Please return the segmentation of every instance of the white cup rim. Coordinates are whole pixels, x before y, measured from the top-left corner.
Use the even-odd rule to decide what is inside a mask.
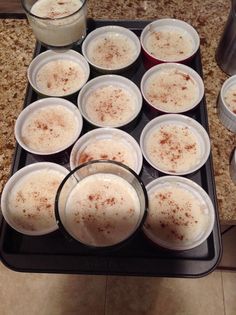
[[[85,84],[78,95],[77,102],[78,107],[83,117],[91,124],[97,127],[106,128],[104,127],[117,128],[124,127],[133,121],[139,114],[141,110],[143,101],[141,92],[135,83],[134,83],[129,79],[120,75],[114,74],[106,74],[92,79]],[[121,86],[126,89],[132,91],[136,98],[135,111],[131,117],[127,121],[113,125],[107,125],[96,122],[89,117],[86,112],[85,108],[85,104],[84,100],[86,95],[90,91],[92,91],[95,86],[99,87],[100,86],[110,85],[112,84],[115,86]]]
[[[141,80],[140,86],[142,94],[146,102],[154,109],[161,112],[168,114],[176,114],[183,113],[189,111],[193,109],[198,105],[199,105],[202,100],[204,96],[204,85],[203,81],[201,77],[195,70],[190,67],[189,66],[177,63],[163,63],[154,66],[147,71],[143,76]],[[152,104],[148,99],[146,95],[145,86],[147,80],[154,74],[165,69],[177,69],[183,71],[183,72],[188,74],[193,78],[196,83],[198,87],[198,91],[199,91],[197,99],[194,102],[184,109],[180,109],[175,111],[165,110],[157,105]]]
[[[23,149],[33,154],[40,155],[50,155],[58,153],[63,151],[70,147],[77,139],[80,135],[83,125],[83,120],[81,115],[78,109],[74,104],[69,101],[65,99],[59,98],[43,98],[45,99],[40,99],[32,103],[25,107],[19,115],[16,121],[14,131],[16,140],[20,145]],[[63,146],[57,149],[53,150],[49,152],[45,152],[32,149],[23,142],[21,136],[21,130],[23,122],[27,119],[28,114],[37,110],[41,108],[49,106],[53,106],[54,105],[60,105],[65,107],[66,109],[71,111],[77,119],[78,124],[77,125],[77,131],[73,139],[69,142]]]
[[[134,151],[133,155],[134,154],[136,155],[137,163],[136,168],[132,170],[135,171],[138,175],[141,171],[143,162],[143,156],[141,150],[137,141],[130,135],[126,132],[122,130],[114,128],[107,127],[105,128],[99,128],[89,131],[79,138],[72,148],[70,156],[70,166],[71,170],[78,166],[74,162],[76,154],[85,147],[87,143],[93,142],[95,137],[100,137],[103,139],[110,139],[114,136],[118,136],[122,138],[121,139],[125,140]]]
[[[141,33],[140,40],[142,48],[145,52],[147,55],[156,60],[162,62],[182,62],[189,59],[190,58],[195,55],[200,45],[200,39],[198,33],[194,27],[188,23],[182,20],[173,18],[162,18],[151,22],[143,29]],[[174,60],[169,60],[160,58],[153,55],[149,52],[145,46],[144,41],[145,43],[145,38],[150,28],[161,26],[159,25],[170,26],[175,26],[180,27],[187,31],[189,35],[192,39],[194,43],[194,48],[191,53],[187,56],[186,57]]]
[[[35,236],[44,235],[52,232],[57,230],[58,226],[56,221],[55,219],[55,224],[49,228],[39,231],[33,231],[22,228],[21,228],[14,223],[10,217],[8,213],[8,209],[7,204],[8,200],[9,192],[12,189],[16,182],[25,176],[36,171],[47,169],[54,170],[58,171],[62,173],[66,176],[69,172],[66,168],[58,164],[50,162],[39,162],[31,164],[30,164],[20,169],[11,176],[4,187],[3,190],[1,198],[1,207],[3,216],[6,221],[12,228],[21,233],[26,235]]]
[[[185,175],[190,174],[200,169],[206,162],[209,157],[211,145],[209,136],[205,129],[202,125],[192,118],[184,115],[178,114],[164,114],[153,119],[146,125],[142,131],[140,138],[140,145],[143,155],[146,160],[152,167],[161,172],[165,174],[173,175]],[[175,171],[175,172],[168,170],[162,168],[151,161],[146,151],[145,146],[145,139],[150,130],[155,129],[159,125],[169,124],[169,123],[182,125],[192,129],[192,131],[196,136],[199,140],[199,144],[201,147],[201,159],[194,166],[189,169],[181,171]]]
[[[198,195],[207,207],[209,215],[209,220],[207,228],[203,234],[199,239],[192,242],[193,243],[188,245],[174,244],[163,240],[153,233],[148,230],[145,226],[145,221],[144,223],[143,230],[146,236],[152,241],[158,245],[164,248],[171,250],[187,250],[192,249],[198,246],[204,242],[209,236],[213,229],[215,220],[215,211],[214,206],[209,196],[203,188],[195,182],[189,179],[183,177],[177,176],[165,176],[158,178],[149,183],[146,187],[147,193],[148,194],[150,190],[156,188],[154,187],[163,185],[172,184],[178,184],[182,185],[187,188],[190,192],[195,193]]]
[[[102,26],[97,28],[88,34],[82,44],[82,53],[90,65],[100,71],[108,72],[111,73],[123,71],[133,64],[138,58],[140,54],[141,50],[141,46],[140,41],[136,34],[130,30],[122,26],[114,25],[108,25],[106,26]],[[107,32],[114,32],[122,34],[125,34],[128,38],[132,40],[136,47],[136,52],[133,57],[133,58],[130,62],[123,66],[114,68],[111,69],[111,68],[100,66],[91,61],[87,53],[87,48],[90,42],[91,41],[96,37],[105,33]]]

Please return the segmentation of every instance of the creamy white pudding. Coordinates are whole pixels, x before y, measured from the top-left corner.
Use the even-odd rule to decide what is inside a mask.
[[[81,40],[85,36],[86,32],[86,9],[82,8],[84,1],[78,0],[38,0],[32,7],[28,16],[29,21],[38,40],[48,45],[58,47],[62,46],[66,46]],[[35,16],[31,16],[32,13]]]
[[[98,173],[81,179],[73,189],[68,197],[65,210],[65,220],[64,224],[69,233],[84,244],[94,246],[110,246],[118,243],[129,237],[135,230],[139,222],[140,214],[140,205],[139,198],[134,188],[126,180],[119,176],[112,174]]]
[[[171,67],[160,69],[150,75],[145,83],[144,92],[146,98],[149,103],[154,107],[165,112],[183,112],[193,107],[193,106],[197,101],[199,97],[199,87],[195,79],[189,74],[180,69],[174,67]]]
[[[232,113],[236,114],[236,84],[233,85],[227,89],[224,96],[224,100],[229,109]]]
[[[197,135],[192,131],[190,127],[166,123],[151,130],[146,138],[146,142],[145,145],[146,149],[146,153],[151,162],[160,170],[174,173],[179,172],[185,172],[195,167],[200,162],[202,154],[200,144]]]
[[[86,133],[80,137],[73,147],[70,156],[70,167],[73,171],[78,165],[94,160],[109,160],[119,162],[129,167],[138,174],[140,173],[142,166],[143,158],[141,150],[136,140],[130,135],[124,131],[116,128],[96,128]],[[106,168],[112,169],[114,165],[111,163],[107,163],[107,164],[103,162],[101,167],[103,172]],[[92,168],[99,168],[102,163],[96,163]]]
[[[126,67],[128,65],[133,62],[137,54],[137,48],[134,42],[127,36],[118,32],[106,32],[105,34],[101,34],[93,39],[88,44],[87,51],[87,55],[90,62],[96,66],[106,69],[114,70]]]
[[[137,98],[132,91],[128,88],[124,88],[118,85],[110,84],[112,85],[107,85],[101,86],[91,90],[85,100],[85,111],[90,121],[95,123],[97,125],[105,127],[107,126],[114,127],[126,124],[128,122],[136,115],[137,109]]]
[[[76,160],[76,164],[79,165],[86,162],[93,160],[111,160],[119,162],[124,164],[128,166],[132,169],[136,169],[135,168],[137,164],[137,159],[133,151],[131,146],[125,143],[125,142],[120,136],[115,136],[109,139],[96,139],[92,140],[84,147],[82,151],[77,154]]]
[[[7,212],[7,217],[9,217],[15,227],[21,231],[25,231],[31,234],[51,230],[56,228],[56,221],[54,215],[54,203],[57,190],[61,182],[65,176],[65,172],[61,172],[57,170],[44,167],[44,169],[36,170],[22,176],[8,192]]]
[[[85,82],[87,78],[84,70],[82,66],[74,61],[70,60],[63,59],[54,60],[50,61],[41,67],[38,71],[35,78],[37,89],[43,94],[51,96],[62,96],[66,95],[71,94],[79,90]]]
[[[78,134],[78,131],[81,127],[77,117],[73,111],[69,109],[65,106],[53,104],[47,106],[36,108],[30,113],[26,117],[22,124],[20,137],[23,144],[30,150],[40,153],[44,154],[48,154],[58,152],[62,150],[70,145],[75,141]]]
[[[147,34],[144,44],[148,52],[159,60],[163,60],[171,62],[176,61],[182,60],[188,58],[192,53],[194,49],[194,43],[192,38],[186,30],[176,26],[159,26],[154,30],[150,30]]]
[[[82,1],[78,0],[37,0],[31,9],[31,13],[37,16],[45,18],[52,18],[52,19],[65,17],[70,15],[79,10],[82,5]]]
[[[152,188],[148,189],[149,208],[147,217],[144,226],[144,231],[153,241],[162,246],[172,249],[187,249],[196,246],[201,240],[212,225],[211,222],[213,214],[210,214],[208,202],[203,197],[196,189],[183,182],[168,182],[168,177],[166,181],[153,186]]]

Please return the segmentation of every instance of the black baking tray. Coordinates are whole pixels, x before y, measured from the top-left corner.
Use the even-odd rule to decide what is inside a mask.
[[[121,275],[152,276],[185,277],[200,277],[206,275],[215,269],[221,257],[222,252],[218,212],[211,154],[204,166],[198,171],[185,177],[198,183],[209,195],[215,207],[216,218],[213,231],[205,242],[192,250],[182,251],[169,251],[159,248],[148,240],[141,230],[130,243],[116,250],[99,252],[89,249],[75,241],[66,239],[60,230],[47,235],[34,237],[22,235],[14,230],[2,219],[0,234],[0,254],[2,262],[9,268],[17,271],[30,272],[63,273],[86,274]],[[43,158],[28,153],[17,144],[12,170],[12,174],[26,165],[40,161],[53,161],[68,167],[69,152],[54,156]],[[88,20],[88,32],[98,27],[109,25],[119,25],[130,29],[139,36],[142,29],[151,21],[103,20]],[[147,108],[144,103],[142,112],[136,124],[129,127],[128,132],[138,140],[142,129],[151,118]],[[123,74],[138,85],[145,69],[141,55],[135,65]],[[208,123],[205,97],[196,109],[187,114],[198,121],[208,130]],[[155,170],[144,161],[141,176],[145,184],[157,177],[165,175]],[[202,76],[202,69],[200,51],[198,52],[190,65]],[[39,97],[28,85],[24,107],[28,105]],[[35,56],[45,49],[37,43],[35,52]],[[85,122],[83,132],[89,131],[90,127]],[[91,78],[99,74],[92,71]],[[76,104],[76,96],[70,100]],[[76,50],[81,51],[80,46]]]

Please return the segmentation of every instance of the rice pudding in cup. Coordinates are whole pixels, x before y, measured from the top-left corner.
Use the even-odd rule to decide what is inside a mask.
[[[234,133],[236,133],[236,75],[234,75],[230,77],[223,83],[218,99],[218,112],[219,118],[222,124],[229,130]]]
[[[96,70],[108,73],[109,72],[118,72],[126,70],[129,67],[136,61],[140,54],[141,48],[140,42],[137,36],[133,32],[126,28],[120,26],[111,25],[107,26],[99,27],[87,35],[82,45],[82,52],[87,60]]]
[[[78,140],[74,145],[71,152],[70,157],[70,166],[71,170],[80,165],[87,162],[94,160],[111,160],[119,162],[126,165],[138,174],[140,173],[142,166],[143,158],[141,150],[136,140],[131,136],[127,133],[121,130],[113,128],[98,128],[88,132],[78,139]]]
[[[190,61],[196,53],[199,48],[200,44],[199,36],[196,30],[189,24],[181,20],[175,19],[163,18],[165,19],[159,19],[148,24],[143,30],[140,37],[140,41],[145,58],[153,64],[156,64],[166,62],[177,62],[186,63]]]
[[[205,129],[198,122],[191,118],[180,114],[167,114],[155,118],[148,123],[144,128],[141,134],[140,141],[140,147],[145,158],[149,164],[160,172],[172,175],[184,175],[192,173],[196,171],[202,167],[208,159],[210,152],[210,139]]]
[[[133,121],[137,117],[141,110],[142,104],[142,96],[140,91],[136,85],[130,80],[124,77],[117,75],[103,75],[89,81],[80,91],[77,102],[82,115],[91,124],[98,127],[122,127],[127,125]]]
[[[86,35],[87,13],[87,0],[21,0],[22,5],[26,13],[27,18],[38,41],[48,48],[57,49],[62,49],[64,50],[80,43]]]
[[[43,235],[54,231],[58,228],[54,213],[54,206],[57,189],[62,181],[69,172],[67,169],[57,164],[48,162],[41,162],[39,163],[31,164],[20,169],[8,180],[3,190],[1,200],[1,207],[3,216],[7,223],[14,229],[22,234],[31,235]],[[69,181],[65,190],[68,190]]]
[[[88,81],[90,73],[90,69],[88,64],[85,58],[79,53],[73,50],[69,50],[65,52],[57,52],[49,50],[40,54],[32,60],[29,66],[27,73],[28,79],[30,84],[35,91],[39,94],[44,96],[59,97],[66,97],[71,95],[79,91],[86,82]]]
[[[215,210],[211,200],[207,193],[197,184],[191,180],[177,176],[163,176],[149,183],[146,187],[148,195],[149,206],[147,216],[144,224],[143,231],[148,238],[156,244],[166,249],[173,250],[188,250],[196,247],[203,243],[209,236],[213,229],[215,218]]]
[[[56,200],[55,214],[60,228],[65,233],[81,243],[92,248],[112,248],[127,241],[136,234],[142,225],[146,213],[147,203],[147,197],[145,187],[136,173],[123,164],[113,161],[91,161],[77,167],[64,179],[59,188],[57,193]],[[66,201],[61,204],[61,194],[65,197],[64,190],[65,185],[71,176],[77,180],[73,188],[67,195]]]
[[[141,82],[141,91],[144,98],[148,105],[156,111],[167,113],[182,113],[191,110],[200,103],[204,95],[204,84],[202,79],[197,72],[188,66],[176,63],[167,63],[163,64],[157,65],[148,70],[143,76]]]
[[[34,102],[29,105],[21,112],[16,121],[15,128],[15,136],[17,141],[21,146],[22,148],[31,153],[39,155],[47,155],[59,153],[70,147],[78,138],[81,132],[83,124],[82,117],[77,107],[72,103],[67,100],[60,98],[45,98]]]

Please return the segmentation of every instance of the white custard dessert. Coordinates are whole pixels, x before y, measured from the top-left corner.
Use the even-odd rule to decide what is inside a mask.
[[[82,66],[74,61],[70,60],[63,59],[54,60],[50,61],[42,66],[37,73],[35,80],[37,88],[42,94],[53,96],[62,96],[66,95],[71,94],[79,90],[86,81],[86,75]]]
[[[192,107],[194,103],[198,100],[199,96],[199,87],[197,83],[193,77],[187,73],[181,70],[174,67],[172,68],[164,68],[150,75],[145,84],[145,90],[144,94],[148,102],[154,107],[165,112],[180,112],[185,111]]]
[[[135,139],[130,135],[124,131],[116,128],[96,128],[86,133],[80,137],[73,147],[70,156],[70,166],[71,170],[80,165],[91,161],[98,160],[108,160],[118,162],[123,164],[127,166],[139,175],[142,167],[143,158],[141,150],[139,145]],[[106,164],[102,163],[102,170],[109,168],[110,170],[113,166],[111,163]],[[98,163],[92,167],[99,169],[101,163]]]
[[[31,13],[37,16],[45,18],[52,18],[52,19],[56,18],[60,18],[68,16],[79,10],[82,5],[82,1],[78,0],[37,0],[31,9]]]
[[[152,184],[147,186],[148,191],[149,209],[147,217],[144,226],[145,233],[151,240],[164,247],[171,249],[188,249],[199,245],[211,231],[214,219],[213,207],[209,198],[201,188],[196,189],[196,183],[189,185],[190,180],[184,179],[172,181],[170,182],[166,176],[166,180],[156,181],[156,185]]]
[[[185,172],[192,168],[199,163],[202,154],[201,151],[201,147],[197,135],[189,127],[185,126],[170,124],[165,124],[152,130],[146,140],[146,153],[152,163],[159,169],[165,171],[174,173],[177,172]]]
[[[66,147],[70,145],[75,141],[78,134],[78,129],[80,128],[78,120],[74,112],[64,106],[60,105],[55,105],[53,104],[36,109],[30,113],[25,119],[22,125],[21,130],[21,140],[23,144],[31,150],[40,153],[48,154],[58,152]]]
[[[97,125],[105,127],[106,126],[114,127],[126,124],[128,122],[132,119],[136,113],[137,109],[136,102],[137,104],[137,97],[128,89],[118,86],[112,84],[110,85],[105,85],[91,90],[87,97],[85,101],[85,110],[87,115],[91,122],[93,122]]]
[[[192,38],[186,30],[176,26],[158,26],[155,30],[151,30],[146,37],[145,44],[144,42],[146,48],[149,53],[155,57],[160,60],[171,61],[175,61],[182,60],[188,58],[192,54],[194,47],[194,43]]]
[[[224,98],[225,102],[229,109],[232,113],[236,114],[236,84],[232,85],[229,89],[228,87],[228,90],[226,90]]]
[[[85,36],[86,32],[86,11],[80,10],[84,2],[80,0],[37,0],[31,9],[30,13],[39,18],[35,18],[28,15],[29,20],[35,34],[38,39],[44,43],[48,45],[60,47],[69,45],[80,40]]]
[[[59,186],[65,175],[61,172],[53,169],[45,168],[46,169],[36,170],[22,176],[11,189],[8,193],[8,216],[16,227],[20,230],[28,231],[30,233],[39,233],[42,231],[53,229],[56,225],[56,221],[54,215],[54,205],[56,193]]]
[[[132,63],[134,59],[137,54],[137,49],[134,43],[129,37],[124,34],[113,32],[108,32],[98,36],[89,42],[87,49],[87,55],[91,63],[101,68],[113,70],[123,68]]]
[[[140,213],[140,205],[139,198],[134,188],[125,180],[119,176],[112,174],[98,173],[82,179],[74,188],[71,192],[66,203],[65,216],[66,218],[64,224],[67,230],[78,240],[86,245],[97,246],[110,246],[118,243],[128,238],[134,232],[139,221]]]
[[[84,147],[82,151],[77,154],[76,160],[76,164],[79,165],[86,162],[93,160],[111,160],[116,161],[122,163],[126,165],[132,169],[136,169],[135,168],[137,164],[136,158],[133,151],[131,146],[126,144],[122,138],[115,136],[109,139],[100,139],[92,140]]]

